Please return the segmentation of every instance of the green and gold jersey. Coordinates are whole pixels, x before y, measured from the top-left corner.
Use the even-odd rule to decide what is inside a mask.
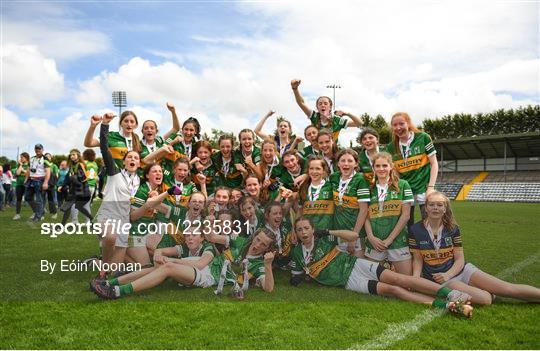
[[[141,140],[140,165],[140,169],[144,169],[145,165],[146,166],[142,160],[151,153],[157,150],[164,145],[164,141],[162,137],[160,136],[156,136],[153,145],[149,145],[144,141],[146,140]]]
[[[400,178],[406,180],[409,184],[412,190],[413,194],[422,194],[426,192],[430,177],[431,165],[429,161],[429,156],[437,154],[430,136],[422,131],[417,133],[411,133],[411,137],[406,145],[399,143],[400,150],[395,150],[393,143],[387,144],[387,151],[392,154],[395,167],[400,174]]]
[[[231,159],[227,162],[223,159],[221,151],[218,151],[211,156],[212,160],[216,167],[217,174],[216,185],[219,186],[225,186],[232,189],[235,188],[240,188],[243,180],[241,172],[237,170],[234,164],[234,159],[231,154]]]
[[[332,184],[327,178],[322,184],[316,187],[310,185],[307,190],[306,200],[302,203],[302,214],[312,220],[315,229],[326,229],[331,228],[334,214],[334,206]]]
[[[124,169],[123,163],[124,156],[133,148],[132,144],[128,149],[128,141],[130,144],[133,142],[131,139],[127,139],[118,132],[110,131],[108,134],[108,141],[109,149],[111,153],[113,159],[118,169]]]
[[[148,225],[155,223],[156,219],[156,211],[153,209],[149,209],[139,218],[131,222],[131,226],[130,235],[137,236],[141,236],[145,235],[149,233],[148,229]],[[148,199],[150,191],[150,186],[148,182],[140,184],[134,196],[131,200],[131,205],[133,210],[141,207],[145,204]]]
[[[374,177],[372,162],[366,150],[362,149],[363,150],[358,153],[359,155],[359,166],[363,174],[365,179],[368,183],[368,184],[372,184]],[[385,147],[383,146],[378,146],[377,149],[377,153],[386,151]]]
[[[312,145],[310,145],[308,146],[303,148],[302,152],[301,150],[300,153],[301,157],[306,160],[312,155],[321,155],[320,151],[318,151],[314,150]]]
[[[233,155],[233,160],[234,164],[242,164],[246,170],[250,170],[248,166],[247,166],[245,162],[245,158],[242,151],[241,152],[241,147],[234,150]],[[251,155],[253,163],[256,165],[261,161],[261,151],[259,147],[253,146],[253,150]]]
[[[182,189],[182,195],[168,195],[165,199],[163,203],[171,207],[169,218],[165,218],[165,216],[160,213],[158,215],[158,219],[163,222],[171,222],[176,225],[178,225],[178,223],[182,224],[186,216],[188,209],[188,205],[190,198],[193,193],[198,191],[194,182],[190,182],[186,184],[177,181],[171,176],[167,176],[164,180],[167,189],[175,185],[176,185]]]
[[[382,240],[386,239],[395,227],[401,215],[403,203],[414,203],[413,195],[409,185],[406,180],[399,180],[398,185],[399,191],[392,190],[390,184],[386,189],[375,186],[370,190],[370,200],[368,212],[368,218],[370,222],[374,236]],[[398,249],[408,246],[407,235],[407,226],[404,226],[401,232],[394,240],[388,249]],[[366,240],[366,246],[373,249],[369,240]]]
[[[336,144],[341,130],[347,128],[348,119],[345,117],[340,117],[334,114],[330,118],[330,123],[326,125],[322,125],[320,113],[312,110],[312,114],[309,118],[312,125],[316,127],[319,131],[322,129],[328,129],[332,132],[333,140]]]
[[[277,257],[284,257],[289,256],[292,248],[292,239],[295,234],[293,230],[289,219],[285,216],[281,224],[277,230],[274,230],[265,220],[264,228],[273,234],[275,239],[277,249]]]
[[[238,284],[242,285],[244,281],[244,275],[242,269],[242,260],[247,259],[247,270],[250,281],[253,278],[258,280],[265,276],[265,272],[263,256],[247,256],[247,251],[250,244],[250,239],[245,237],[229,237],[229,244],[227,249],[223,253],[212,260],[210,264],[210,271],[216,282],[219,282],[220,276],[225,260],[232,262],[232,269],[227,270],[225,282],[229,282],[234,279]]]
[[[359,201],[369,202],[369,186],[365,180],[361,173],[356,173],[351,177],[344,181],[341,178],[341,172],[335,172],[329,178],[332,185],[333,192],[334,208],[333,224],[331,228],[336,230],[340,229],[353,230],[359,213]]]
[[[215,165],[210,159],[208,165],[202,171],[198,171],[195,165],[192,166],[191,172],[192,176],[192,180],[196,185],[198,190],[201,190],[200,183],[196,176],[199,172],[206,176],[206,182],[205,180],[206,185],[207,195],[209,196],[213,194],[215,190],[216,186],[217,176],[217,170]]]
[[[86,176],[89,188],[90,187],[95,187],[97,183],[99,168],[96,162],[94,161],[84,161],[86,166]]]
[[[303,174],[301,170],[298,174],[294,176],[283,166],[280,165],[275,167],[272,171],[272,179],[276,181],[279,185],[296,192],[300,191],[298,187],[294,185],[294,179],[299,176]]]
[[[357,259],[357,258],[348,254],[339,251],[334,241],[328,237],[315,238],[312,250],[308,250],[302,243],[297,244],[292,251],[291,270],[293,274],[300,274],[304,272],[321,284],[331,286],[346,286]]]
[[[214,245],[205,241],[205,243],[204,241],[196,252],[191,252],[189,248],[188,248],[186,244],[178,245],[173,246],[176,248],[178,257],[181,258],[195,257],[199,257],[203,256],[203,254],[207,252],[214,256],[215,250],[215,249]]]

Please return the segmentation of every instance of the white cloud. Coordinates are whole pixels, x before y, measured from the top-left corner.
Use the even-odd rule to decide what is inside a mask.
[[[2,61],[2,95],[4,103],[10,105],[16,105],[24,109],[28,109],[40,107],[44,101],[57,99],[61,96],[64,90],[64,77],[57,70],[55,61],[45,57],[35,46],[8,44],[3,45],[1,57]]]
[[[337,90],[337,108],[356,113],[381,114],[388,119],[394,111],[406,110],[418,123],[424,118],[460,112],[475,113],[539,102],[538,17],[538,2],[441,2],[423,1],[401,2],[392,1],[374,2],[343,1],[318,3],[299,1],[295,2],[266,2],[236,3],[238,10],[257,20],[258,26],[244,35],[217,37],[194,35],[190,39],[201,44],[187,51],[171,52],[169,48],[147,48],[149,53],[167,61],[159,63],[151,62],[145,57],[134,57],[116,69],[108,69],[89,79],[78,82],[77,102],[85,108],[110,105],[111,91],[122,90],[127,92],[129,105],[141,106],[141,114],[161,118],[158,123],[168,124],[168,112],[163,108],[166,101],[173,101],[177,106],[181,119],[193,115],[201,119],[204,130],[209,132],[212,127],[236,132],[243,127],[254,127],[258,119],[270,108],[292,120],[294,132],[301,134],[307,120],[294,101],[289,82],[292,78],[302,78],[301,89],[311,107],[317,95],[332,95],[325,85],[336,82],[343,87]],[[102,50],[101,45],[107,41],[97,36],[95,41],[90,40],[89,52]],[[344,134],[343,143],[357,135],[354,129]],[[271,119],[263,130],[270,132],[275,128]]]
[[[4,41],[27,45],[36,45],[45,56],[59,60],[74,60],[89,55],[102,53],[109,49],[111,45],[109,38],[103,33],[95,31],[72,28],[61,28],[53,21],[45,24],[37,23],[21,22],[17,23],[10,21],[5,21],[4,25]]]

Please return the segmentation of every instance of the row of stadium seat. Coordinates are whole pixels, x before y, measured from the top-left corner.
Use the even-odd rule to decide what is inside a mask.
[[[460,191],[463,186],[463,184],[457,183],[437,183],[435,188],[439,191],[444,193],[450,200],[454,200]]]
[[[482,182],[474,184],[466,199],[472,201],[500,201],[523,202],[540,202],[540,183],[527,183],[523,182],[515,183],[496,183]]]

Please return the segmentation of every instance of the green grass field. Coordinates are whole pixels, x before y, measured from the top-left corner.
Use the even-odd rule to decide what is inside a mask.
[[[87,287],[93,272],[56,272],[52,275],[40,272],[40,260],[82,259],[97,252],[97,240],[89,235],[73,235],[53,239],[39,234],[39,228],[22,221],[12,221],[13,208],[0,212],[1,234],[1,259],[0,348],[5,349],[219,349],[342,349],[362,347],[400,349],[540,349],[540,306],[512,300],[497,298],[495,305],[476,308],[473,318],[469,320],[446,314],[435,317],[418,327],[414,322],[432,310],[427,306],[358,294],[342,289],[325,287],[312,283],[292,287],[288,285],[288,272],[276,271],[276,287],[273,293],[265,293],[258,289],[249,289],[245,301],[235,301],[226,296],[216,297],[211,289],[180,288],[173,282],[168,282],[153,290],[114,301],[100,301]],[[502,273],[506,280],[540,286],[540,213],[538,204],[517,204],[460,202],[453,205],[462,230],[466,259],[485,271],[495,275]],[[525,260],[514,272],[503,271]],[[25,208],[24,219],[31,213]]]

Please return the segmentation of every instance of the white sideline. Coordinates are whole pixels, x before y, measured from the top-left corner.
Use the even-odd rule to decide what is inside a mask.
[[[375,338],[361,344],[356,344],[350,347],[349,350],[356,349],[368,350],[379,349],[387,349],[395,343],[406,338],[411,334],[418,332],[421,327],[429,323],[438,317],[442,316],[447,311],[439,309],[429,309],[417,315],[416,315],[414,319],[406,322],[390,324],[384,332]],[[504,279],[516,273],[526,267],[532,264],[540,258],[540,251],[504,270],[495,275],[500,279]]]

